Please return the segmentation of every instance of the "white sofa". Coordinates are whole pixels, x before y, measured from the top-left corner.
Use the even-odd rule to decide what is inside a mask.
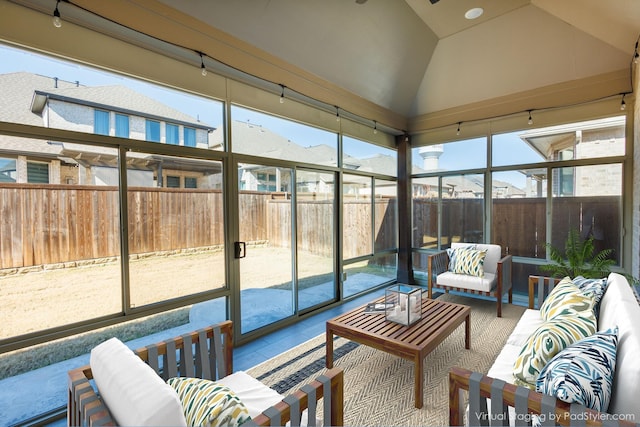
[[[444,292],[455,291],[492,297],[496,299],[497,317],[501,317],[502,299],[506,292],[508,296],[508,302],[512,303],[512,255],[502,256],[501,245],[491,244],[453,242],[449,250],[442,251],[428,256],[427,263],[428,285],[428,298],[432,298],[433,291],[439,290]],[[451,260],[448,254],[451,250],[463,249],[468,248],[486,252],[482,265],[480,275],[455,273],[451,267]]]
[[[597,321],[597,331],[604,331],[610,328],[618,327],[618,339],[615,368],[611,397],[606,414],[573,406],[547,395],[543,395],[527,388],[515,386],[514,364],[527,340],[544,322],[539,309],[534,309],[534,292],[537,287],[539,305],[545,295],[559,280],[533,276],[529,280],[529,309],[525,311],[488,373],[484,375],[455,367],[450,373],[450,425],[461,425],[464,409],[459,395],[462,390],[469,390],[469,403],[480,398],[480,403],[474,403],[474,411],[483,407],[482,399],[489,397],[488,414],[500,413],[502,409],[496,411],[495,400],[500,399],[505,407],[509,407],[509,418],[513,426],[515,414],[523,410],[528,414],[539,414],[551,410],[557,419],[561,418],[560,414],[564,414],[568,425],[585,420],[574,420],[576,413],[590,413],[596,424],[605,420],[614,420],[624,424],[629,420],[632,424],[640,423],[640,306],[635,294],[624,276],[612,272],[607,279],[606,291],[601,299]],[[520,396],[520,409],[516,408],[516,394]],[[473,412],[470,405],[469,414]]]

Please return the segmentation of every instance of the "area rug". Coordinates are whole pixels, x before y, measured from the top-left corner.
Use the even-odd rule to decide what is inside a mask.
[[[464,325],[460,326],[431,353],[425,358],[424,393],[424,404],[422,409],[415,408],[413,362],[337,337],[334,343],[334,366],[344,369],[345,377],[344,395],[345,399],[344,420],[346,426],[448,426],[448,372],[450,367],[459,366],[479,372],[487,372],[526,308],[503,303],[503,318],[497,318],[495,302],[449,294],[440,295],[441,300],[472,306],[471,323],[471,350],[466,350],[464,346]],[[246,371],[282,394],[292,392],[325,371],[325,336],[323,334]]]

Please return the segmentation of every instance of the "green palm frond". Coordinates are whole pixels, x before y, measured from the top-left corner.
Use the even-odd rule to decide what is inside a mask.
[[[615,260],[611,258],[613,251],[612,249],[605,249],[594,255],[595,249],[593,235],[581,240],[578,229],[569,230],[565,244],[564,252],[547,243],[549,257],[552,262],[551,264],[540,266],[540,270],[544,271],[554,277],[563,277],[568,276],[572,278],[581,275],[588,278],[600,278],[606,276],[611,271],[611,266],[615,265]]]

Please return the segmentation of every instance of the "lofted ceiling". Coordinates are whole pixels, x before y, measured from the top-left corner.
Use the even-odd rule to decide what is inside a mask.
[[[324,0],[320,1],[280,0],[253,0],[232,2],[224,0],[193,0],[186,2],[159,0],[167,5],[374,103],[409,118],[541,88],[628,70],[640,28],[640,0],[441,0],[434,4],[427,0]],[[473,7],[482,7],[485,14],[474,20],[465,19],[464,12]]]

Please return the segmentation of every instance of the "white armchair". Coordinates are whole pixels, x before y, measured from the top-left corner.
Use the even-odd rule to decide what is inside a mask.
[[[459,243],[452,243],[451,249],[439,252],[428,257],[428,297],[432,298],[433,290],[440,290],[446,292],[453,290],[496,298],[497,308],[497,316],[501,318],[502,300],[504,294],[508,292],[508,301],[512,304],[512,255],[501,256],[501,246],[493,244]],[[449,255],[457,256],[460,249],[472,249],[476,251],[487,251],[482,260],[482,254],[473,253],[476,263],[468,263],[473,266],[468,269],[453,266]]]

